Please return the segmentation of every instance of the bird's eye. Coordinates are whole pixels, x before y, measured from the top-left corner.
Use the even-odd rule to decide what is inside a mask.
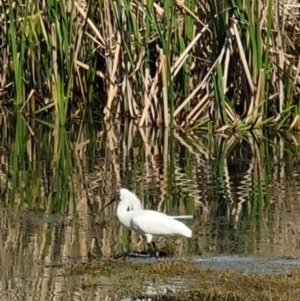
[[[127,211],[131,211],[130,205],[129,207],[128,205]]]

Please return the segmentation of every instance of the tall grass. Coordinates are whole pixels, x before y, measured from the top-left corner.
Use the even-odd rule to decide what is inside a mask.
[[[213,130],[221,132],[243,132],[266,124],[277,129],[282,128],[299,129],[299,92],[300,87],[299,62],[299,6],[291,0],[284,2],[280,0],[254,1],[237,0],[233,1],[156,1],[150,0],[137,1],[119,0],[94,1],[89,3],[73,1],[26,1],[17,3],[9,0],[0,2],[0,32],[3,45],[0,60],[0,97],[5,100],[6,92],[13,87],[14,103],[25,112],[41,114],[51,109],[60,125],[65,124],[67,119],[86,115],[85,105],[91,104],[102,112],[105,120],[129,117],[134,119],[142,126],[175,126],[207,129],[209,121],[214,126]]]

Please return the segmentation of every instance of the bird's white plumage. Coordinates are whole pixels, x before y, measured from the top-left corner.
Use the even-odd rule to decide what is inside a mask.
[[[176,219],[190,219],[194,217],[188,215],[182,216],[169,216],[161,212],[156,211],[152,210],[144,210],[142,206],[141,202],[137,196],[129,190],[122,188],[120,191],[120,201],[117,207],[117,216],[121,223],[127,227],[132,229],[145,236],[148,243],[152,242],[153,236],[160,235],[181,235],[187,237],[192,237],[192,231],[183,223]]]

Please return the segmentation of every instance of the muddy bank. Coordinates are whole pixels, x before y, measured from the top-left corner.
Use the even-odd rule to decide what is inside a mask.
[[[299,300],[300,290],[300,271],[297,259],[277,259],[250,258],[233,256],[232,258],[226,258],[221,257],[200,258],[193,260],[172,259],[158,260],[109,260],[76,265],[70,268],[68,272],[74,277],[85,275],[82,279],[84,287],[96,287],[101,288],[102,293],[108,296],[112,294],[117,295],[121,299],[142,296],[155,300],[273,300]],[[280,266],[282,269],[280,274]]]

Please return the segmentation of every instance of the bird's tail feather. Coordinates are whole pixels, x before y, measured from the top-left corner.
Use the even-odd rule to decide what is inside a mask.
[[[175,219],[192,219],[195,217],[192,215],[183,215],[179,216],[171,216]]]

